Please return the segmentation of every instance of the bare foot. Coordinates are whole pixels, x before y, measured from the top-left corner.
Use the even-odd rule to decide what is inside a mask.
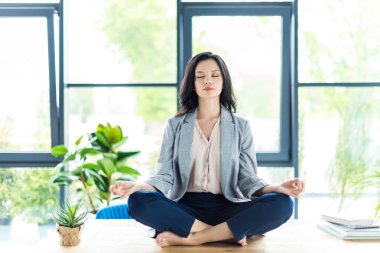
[[[156,244],[161,247],[164,247],[176,245],[196,245],[195,243],[191,241],[187,238],[181,237],[171,232],[167,231],[166,231],[159,234],[156,239]]]
[[[246,235],[244,238],[238,241],[238,243],[242,246],[247,246],[247,240]]]

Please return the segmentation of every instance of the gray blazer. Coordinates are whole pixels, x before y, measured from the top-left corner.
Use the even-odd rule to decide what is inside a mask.
[[[250,200],[255,192],[268,184],[257,176],[257,165],[256,158],[250,126],[248,121],[235,115],[222,106],[221,113],[220,126],[221,150],[220,155],[221,163],[221,188],[222,192],[227,199],[233,202],[245,202]],[[148,179],[146,183],[153,186],[163,193],[170,199],[176,201],[183,197],[187,189],[189,180],[190,168],[190,152],[192,143],[196,112],[196,110],[181,116],[177,116],[169,119],[164,135],[158,162],[158,169],[157,174]]]

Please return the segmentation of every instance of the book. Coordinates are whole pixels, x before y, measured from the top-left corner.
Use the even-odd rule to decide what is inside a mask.
[[[380,238],[380,227],[364,228],[352,228],[345,226],[325,221],[322,220],[321,223],[322,223],[329,228],[336,231],[344,236],[379,236]]]
[[[379,227],[379,224],[374,224],[374,220],[370,218],[366,217],[360,217],[339,213],[335,213],[337,214],[322,214],[322,219],[333,223],[346,226],[352,228],[362,228],[375,227]]]
[[[359,235],[349,235],[343,234],[333,229],[327,225],[326,226],[326,221],[322,221],[317,224],[317,226],[320,230],[324,231],[341,239],[346,240],[380,240],[380,235],[376,236],[378,235],[373,236],[365,235],[357,236]]]

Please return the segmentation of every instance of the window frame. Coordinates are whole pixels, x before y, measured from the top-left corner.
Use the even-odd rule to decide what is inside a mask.
[[[0,18],[34,17],[46,17],[48,48],[48,64],[49,86],[49,107],[50,121],[51,145],[54,146],[62,143],[63,129],[63,112],[60,106],[63,104],[62,75],[58,73],[59,85],[57,85],[56,80],[57,75],[56,70],[56,60],[54,16],[56,13],[60,17],[61,3],[16,3],[12,4],[4,3],[0,3]],[[48,167],[55,166],[60,160],[51,155],[48,151],[42,152],[30,151],[32,152],[18,151],[0,151],[0,168],[19,167]],[[62,56],[62,20],[59,18],[59,56]],[[62,73],[63,69],[61,57],[59,57],[59,73]]]

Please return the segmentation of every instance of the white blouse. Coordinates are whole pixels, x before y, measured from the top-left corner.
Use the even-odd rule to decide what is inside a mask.
[[[220,175],[220,116],[216,122],[212,130],[209,141],[204,135],[196,119],[195,124],[190,156],[190,177],[187,192],[209,192],[215,194],[221,194]]]

